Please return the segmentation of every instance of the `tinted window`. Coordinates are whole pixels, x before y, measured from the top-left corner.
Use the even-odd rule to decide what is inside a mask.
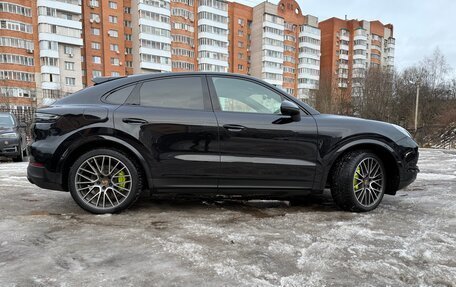
[[[8,115],[0,115],[0,127],[12,127],[14,126],[14,122],[12,116]]]
[[[127,99],[133,90],[135,86],[136,85],[132,85],[127,87],[119,89],[120,90],[115,91],[109,95],[106,99],[107,102],[113,104],[124,104]]]
[[[263,86],[247,80],[227,78],[223,77],[213,77],[212,79],[222,111],[256,113],[279,114],[282,100],[282,96],[279,94]]]
[[[156,80],[144,82],[140,90],[140,102],[142,106],[171,108],[178,108],[202,110],[204,109],[204,99],[202,83],[202,79],[199,77],[180,77],[178,78],[172,78]]]

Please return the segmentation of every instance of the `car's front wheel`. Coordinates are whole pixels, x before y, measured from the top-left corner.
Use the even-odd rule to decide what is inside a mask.
[[[344,155],[336,164],[333,171],[331,181],[331,193],[336,204],[341,208],[348,211],[364,212],[373,210],[379,205],[383,198],[385,192],[386,178],[386,174],[383,163],[378,156],[368,151],[353,151]]]
[[[19,151],[17,156],[13,158],[13,161],[16,162],[23,162],[24,160],[24,154],[22,146],[22,144],[19,144],[18,149]]]
[[[120,212],[133,204],[138,198],[142,190],[142,178],[140,169],[136,166],[135,162],[127,156],[119,151],[106,149],[97,149],[83,155],[77,159],[71,168],[69,174],[69,187],[71,195],[80,207],[90,212],[99,214]]]

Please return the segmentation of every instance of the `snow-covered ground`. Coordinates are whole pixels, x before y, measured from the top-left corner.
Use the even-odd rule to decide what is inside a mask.
[[[456,286],[456,151],[422,150],[419,165],[422,171],[415,183],[395,196],[386,196],[380,207],[373,212],[362,214],[342,212],[335,208],[328,194],[311,198],[299,206],[289,206],[283,202],[237,202],[209,203],[198,201],[151,200],[143,197],[133,209],[121,214],[97,216],[85,213],[73,201],[68,193],[42,190],[28,183],[25,177],[26,163],[0,163],[0,286],[262,286]]]

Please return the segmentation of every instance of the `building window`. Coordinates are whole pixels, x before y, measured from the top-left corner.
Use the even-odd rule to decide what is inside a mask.
[[[74,53],[74,48],[70,46],[65,46],[64,49],[64,53],[68,55],[73,55]]]
[[[65,70],[69,70],[74,71],[75,65],[75,64],[76,63],[72,62],[65,61]]]
[[[116,44],[110,44],[110,50],[116,52],[120,51],[119,50],[119,46]]]
[[[125,20],[124,22],[124,26],[130,28],[132,28],[132,22],[128,20]]]
[[[120,61],[119,58],[112,58],[110,59],[111,65],[115,66],[119,66],[120,65]]]
[[[109,7],[112,9],[117,9],[117,3],[113,1],[109,1]]]
[[[238,36],[243,36],[243,31],[242,30],[238,30]]]
[[[238,64],[238,70],[242,71],[244,69],[243,66],[244,65]]]
[[[90,0],[89,5],[91,7],[99,7],[99,1],[97,0]]]
[[[108,19],[110,23],[112,23],[117,24],[118,22],[118,18],[115,16],[109,15]]]
[[[124,7],[124,13],[127,14],[131,14],[131,7]]]
[[[243,42],[242,41],[238,41],[238,47],[241,48],[243,47]]]
[[[118,32],[119,31],[115,30],[112,29],[108,31],[109,36],[115,38],[119,37],[118,36]]]
[[[118,72],[111,72],[111,76],[118,77],[120,76],[120,73]]]
[[[92,58],[92,62],[96,64],[101,64],[101,57],[97,56],[93,56]]]
[[[130,34],[125,34],[125,40],[130,41],[132,40],[132,35]]]
[[[127,48],[129,47],[125,48],[125,54],[132,54],[132,48]]]
[[[240,18],[238,18],[238,24],[241,26],[245,25],[244,24],[244,19]]]
[[[100,50],[101,48],[101,44],[98,42],[92,42],[91,44],[91,48],[95,50]]]
[[[96,36],[100,35],[100,29],[96,28],[92,28],[91,30],[91,34],[93,35],[97,35]]]
[[[65,80],[65,84],[68,86],[75,86],[75,83],[76,79],[71,77],[66,77]]]
[[[243,57],[243,53],[238,53],[238,57],[239,59],[243,59],[244,55]]]
[[[98,70],[93,70],[92,74],[93,76],[93,78],[101,77],[102,76],[102,72]]]

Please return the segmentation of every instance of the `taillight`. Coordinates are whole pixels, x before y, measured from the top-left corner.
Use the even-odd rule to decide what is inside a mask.
[[[37,112],[36,114],[35,112],[35,117],[34,119],[36,123],[50,123],[54,122],[60,118],[60,116],[58,115],[43,113],[41,113]]]

